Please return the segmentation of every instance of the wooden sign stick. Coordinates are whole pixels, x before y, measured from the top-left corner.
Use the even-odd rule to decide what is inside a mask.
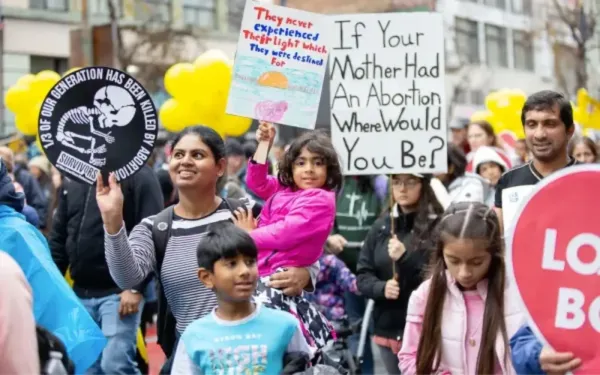
[[[389,206],[390,212],[390,227],[391,237],[393,237],[395,232],[395,219],[393,215],[394,215],[394,207],[395,203],[393,195],[393,189],[392,191],[393,186],[392,175],[389,175],[389,185],[388,189],[389,193],[389,200],[390,208]],[[396,262],[394,261],[392,262],[392,266],[393,276],[394,280],[398,281],[398,275],[396,271]]]

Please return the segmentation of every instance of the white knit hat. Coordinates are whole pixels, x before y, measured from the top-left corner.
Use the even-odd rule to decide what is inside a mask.
[[[506,162],[494,148],[487,146],[483,146],[478,148],[473,157],[473,172],[477,173],[479,166],[485,163],[489,162],[493,162],[497,164],[502,168],[502,172],[506,172],[509,168]]]

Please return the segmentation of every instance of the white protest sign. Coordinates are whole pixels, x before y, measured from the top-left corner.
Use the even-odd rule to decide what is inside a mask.
[[[330,82],[331,130],[333,142],[343,161],[344,173],[348,175],[411,173],[443,173],[447,171],[447,126],[445,112],[444,37],[443,16],[437,13],[412,13],[334,15],[331,21]]]
[[[328,43],[327,35],[330,30],[327,17],[321,15],[284,7],[251,1],[247,1],[244,12],[234,65],[232,81],[225,113],[309,129],[315,127],[328,55]]]

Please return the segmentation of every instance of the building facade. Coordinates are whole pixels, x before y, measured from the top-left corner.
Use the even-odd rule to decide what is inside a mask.
[[[556,56],[545,29],[546,15],[543,9],[549,0],[288,0],[268,0],[274,3],[283,3],[290,7],[323,13],[371,13],[403,11],[408,7],[425,5],[444,14],[447,31],[446,43],[447,101],[452,104],[451,117],[469,117],[473,111],[483,108],[484,99],[488,92],[503,88],[519,88],[528,93],[547,88],[557,88],[556,75]],[[202,30],[200,43],[187,47],[190,59],[206,49],[220,48],[233,58],[244,4],[244,0],[3,0],[1,10],[3,18],[3,46],[0,50],[2,71],[0,75],[4,91],[24,75],[47,69],[63,72],[68,69],[71,46],[70,30],[80,26],[82,19],[82,1],[87,2],[89,24],[107,24],[110,1],[118,5],[120,22],[142,22],[150,17],[171,24],[174,28]],[[10,111],[3,111],[0,135],[14,132],[14,119]],[[589,72],[595,85],[597,81],[596,69],[592,67]],[[591,61],[600,63],[600,51],[591,55]],[[324,112],[321,122],[327,121],[328,113]]]
[[[109,21],[108,0],[2,0],[3,32],[3,46],[0,50],[2,87],[4,92],[23,75],[48,69],[62,73],[69,69],[69,58],[71,51],[71,30],[80,27],[82,20],[82,1],[87,1],[89,25],[107,24]],[[229,1],[225,0],[119,0],[118,5],[120,22],[142,22],[149,19],[162,21],[182,30],[195,29],[201,36],[199,43],[190,43],[189,54],[191,60],[205,49],[219,48],[233,58],[238,34],[230,24]],[[0,135],[14,133],[14,115],[3,107],[0,126]]]

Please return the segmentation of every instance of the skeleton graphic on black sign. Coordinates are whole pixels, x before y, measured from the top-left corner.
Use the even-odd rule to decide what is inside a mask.
[[[123,127],[128,125],[134,118],[136,111],[135,101],[127,91],[119,86],[109,85],[102,88],[96,92],[93,102],[94,107],[81,106],[68,111],[60,118],[56,138],[60,143],[83,154],[90,154],[89,163],[99,168],[106,164],[106,157],[98,157],[98,155],[103,156],[107,151],[106,143],[112,144],[115,140],[109,129],[114,126]],[[71,131],[65,131],[65,127],[69,122],[75,125],[89,125],[89,135]],[[81,147],[75,144],[78,139],[89,142],[89,148]],[[100,131],[94,126],[95,121]]]

